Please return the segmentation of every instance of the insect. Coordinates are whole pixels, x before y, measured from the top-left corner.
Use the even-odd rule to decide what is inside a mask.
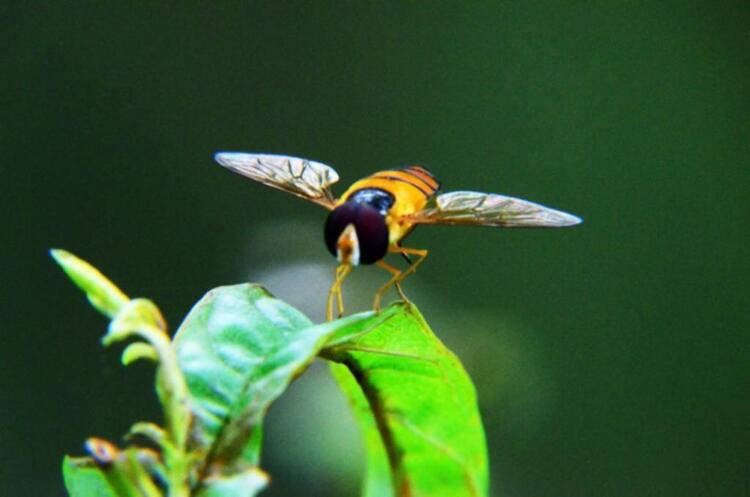
[[[216,162],[228,169],[256,181],[316,203],[330,211],[325,224],[324,237],[327,248],[338,260],[335,278],[327,297],[327,319],[332,320],[336,303],[339,317],[344,313],[342,285],[347,275],[358,265],[376,264],[390,273],[392,277],[376,291],[373,307],[379,312],[384,294],[393,286],[404,301],[408,300],[401,287],[402,281],[414,272],[428,254],[428,250],[404,247],[400,244],[418,224],[460,224],[508,228],[521,227],[565,227],[582,223],[576,216],[521,199],[490,193],[459,191],[438,194],[441,184],[428,169],[417,165],[379,171],[354,183],[337,199],[330,188],[339,178],[335,170],[325,164],[301,158],[278,155],[232,152],[220,152],[215,155]],[[403,271],[383,260],[387,253],[401,254],[410,266]]]

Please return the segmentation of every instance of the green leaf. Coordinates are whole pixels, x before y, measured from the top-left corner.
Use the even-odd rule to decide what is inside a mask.
[[[130,299],[115,285],[98,270],[89,263],[62,249],[51,249],[50,254],[74,283],[84,292],[92,305],[103,314],[110,318],[114,318],[117,313]]]
[[[125,303],[120,308],[110,323],[107,333],[102,340],[105,346],[130,338],[144,328],[150,328],[164,332],[167,328],[166,324],[158,308],[152,301],[142,298],[136,298]],[[148,340],[146,335],[141,337]]]
[[[68,459],[72,462],[76,462],[76,467],[90,469],[97,468],[114,495],[118,497],[160,497],[161,493],[152,479],[152,474],[162,474],[158,455],[150,449],[131,447],[121,450],[109,441],[91,436],[86,442],[86,447],[92,458]],[[99,486],[95,488],[97,490],[104,487]],[[63,473],[67,472],[66,466]],[[89,476],[94,475],[90,471]],[[85,493],[81,495],[88,497]],[[91,481],[95,481],[92,476]]]
[[[333,375],[349,402],[362,433],[366,454],[366,471],[362,487],[362,497],[393,497],[393,480],[387,452],[368,401],[353,375],[346,366],[331,362],[330,368]]]
[[[443,497],[486,496],[488,489],[488,466],[485,440],[473,385],[459,361],[436,337],[415,307],[398,303],[372,318],[372,330],[324,350],[322,356],[347,366],[360,387],[360,393],[353,393],[351,384],[345,384],[345,392],[352,396],[354,405],[362,405],[358,395],[364,394],[384,443],[393,474],[395,494],[399,496],[439,496]],[[367,447],[376,453],[370,458],[368,475],[375,475],[379,482],[372,495],[377,495],[383,481],[381,469],[372,466],[381,464],[382,457],[377,446],[369,441],[372,430],[371,421],[360,415]],[[358,324],[367,328],[367,321]]]
[[[118,451],[114,459],[104,464],[99,464],[90,457],[74,457],[66,456],[63,461],[63,475],[66,489],[71,497],[153,497],[161,495],[143,466],[138,450],[133,448],[122,451]]]
[[[129,439],[136,436],[142,436],[158,446],[162,446],[165,442],[166,435],[163,428],[151,422],[136,422],[130,429],[126,437]]]
[[[70,497],[117,497],[117,495],[108,482],[103,472],[94,462],[91,458],[85,457],[75,457],[66,456],[63,461],[63,474],[65,486]]]
[[[315,326],[300,312],[269,294],[259,286],[244,284],[213,289],[196,304],[180,327],[174,340],[179,365],[185,377],[193,402],[191,409],[195,416],[191,446],[206,453],[206,466],[219,463],[237,468],[258,464],[262,418],[270,405],[317,355],[320,350],[329,340],[338,343],[364,331],[362,323],[378,322],[369,313]]]

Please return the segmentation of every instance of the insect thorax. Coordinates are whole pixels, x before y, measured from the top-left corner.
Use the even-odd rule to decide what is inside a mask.
[[[366,205],[374,209],[382,215],[385,216],[393,205],[395,201],[394,195],[384,190],[377,188],[362,188],[364,189],[357,190],[347,197],[346,201]]]

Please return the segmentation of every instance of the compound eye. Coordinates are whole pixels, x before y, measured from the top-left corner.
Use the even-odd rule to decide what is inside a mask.
[[[333,256],[337,256],[337,242],[345,228],[350,224],[354,225],[359,245],[359,264],[371,264],[383,258],[387,252],[389,238],[385,218],[374,209],[368,206],[351,202],[347,202],[332,210],[327,219],[324,230],[325,243],[329,251]]]
[[[356,216],[356,205],[345,203],[331,211],[326,221],[324,229],[324,237],[326,246],[331,254],[335,257],[337,256],[337,243],[340,236],[343,231],[349,224],[353,224]]]
[[[387,253],[389,237],[387,228],[384,217],[376,210],[368,206],[361,205],[355,221],[355,227],[359,241],[360,247],[360,264],[371,264],[383,258]]]

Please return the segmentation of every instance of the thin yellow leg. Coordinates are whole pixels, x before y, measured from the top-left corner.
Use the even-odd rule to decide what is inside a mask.
[[[336,299],[339,313],[338,316],[342,317],[344,310],[342,292],[341,288],[344,280],[351,271],[351,265],[341,265],[336,268],[335,280],[329,291],[327,302],[327,321],[333,321],[333,313],[334,299]]]
[[[398,279],[394,284],[400,287],[400,283],[408,276],[416,272],[417,267],[425,260],[429,252],[425,249],[418,249],[399,247],[393,247],[389,250],[392,252],[406,254],[410,254],[420,257],[404,271],[401,274]],[[408,299],[406,299],[408,303]]]
[[[342,317],[344,312],[343,294],[341,286],[339,286],[337,293],[338,318]]]
[[[337,266],[335,272],[335,277],[331,287],[329,291],[327,302],[327,309],[326,314],[328,322],[329,321],[333,320],[333,313],[334,299],[337,298],[340,291],[340,278],[341,270],[342,266]]]
[[[391,286],[395,286],[400,296],[405,302],[410,303],[409,299],[404,294],[400,284],[404,279],[415,272],[417,267],[421,264],[428,254],[428,250],[407,248],[396,246],[391,246],[388,251],[393,253],[412,254],[420,257],[404,271],[399,270],[383,261],[379,261],[378,265],[395,275],[384,285],[377,291],[374,299],[373,308],[376,312],[380,312],[381,308],[381,301],[383,296]]]
[[[389,264],[382,260],[377,262],[378,266],[390,272],[392,275],[396,276],[401,275],[402,271],[395,267]],[[407,300],[407,299],[399,283],[395,283],[398,292],[402,299]]]

